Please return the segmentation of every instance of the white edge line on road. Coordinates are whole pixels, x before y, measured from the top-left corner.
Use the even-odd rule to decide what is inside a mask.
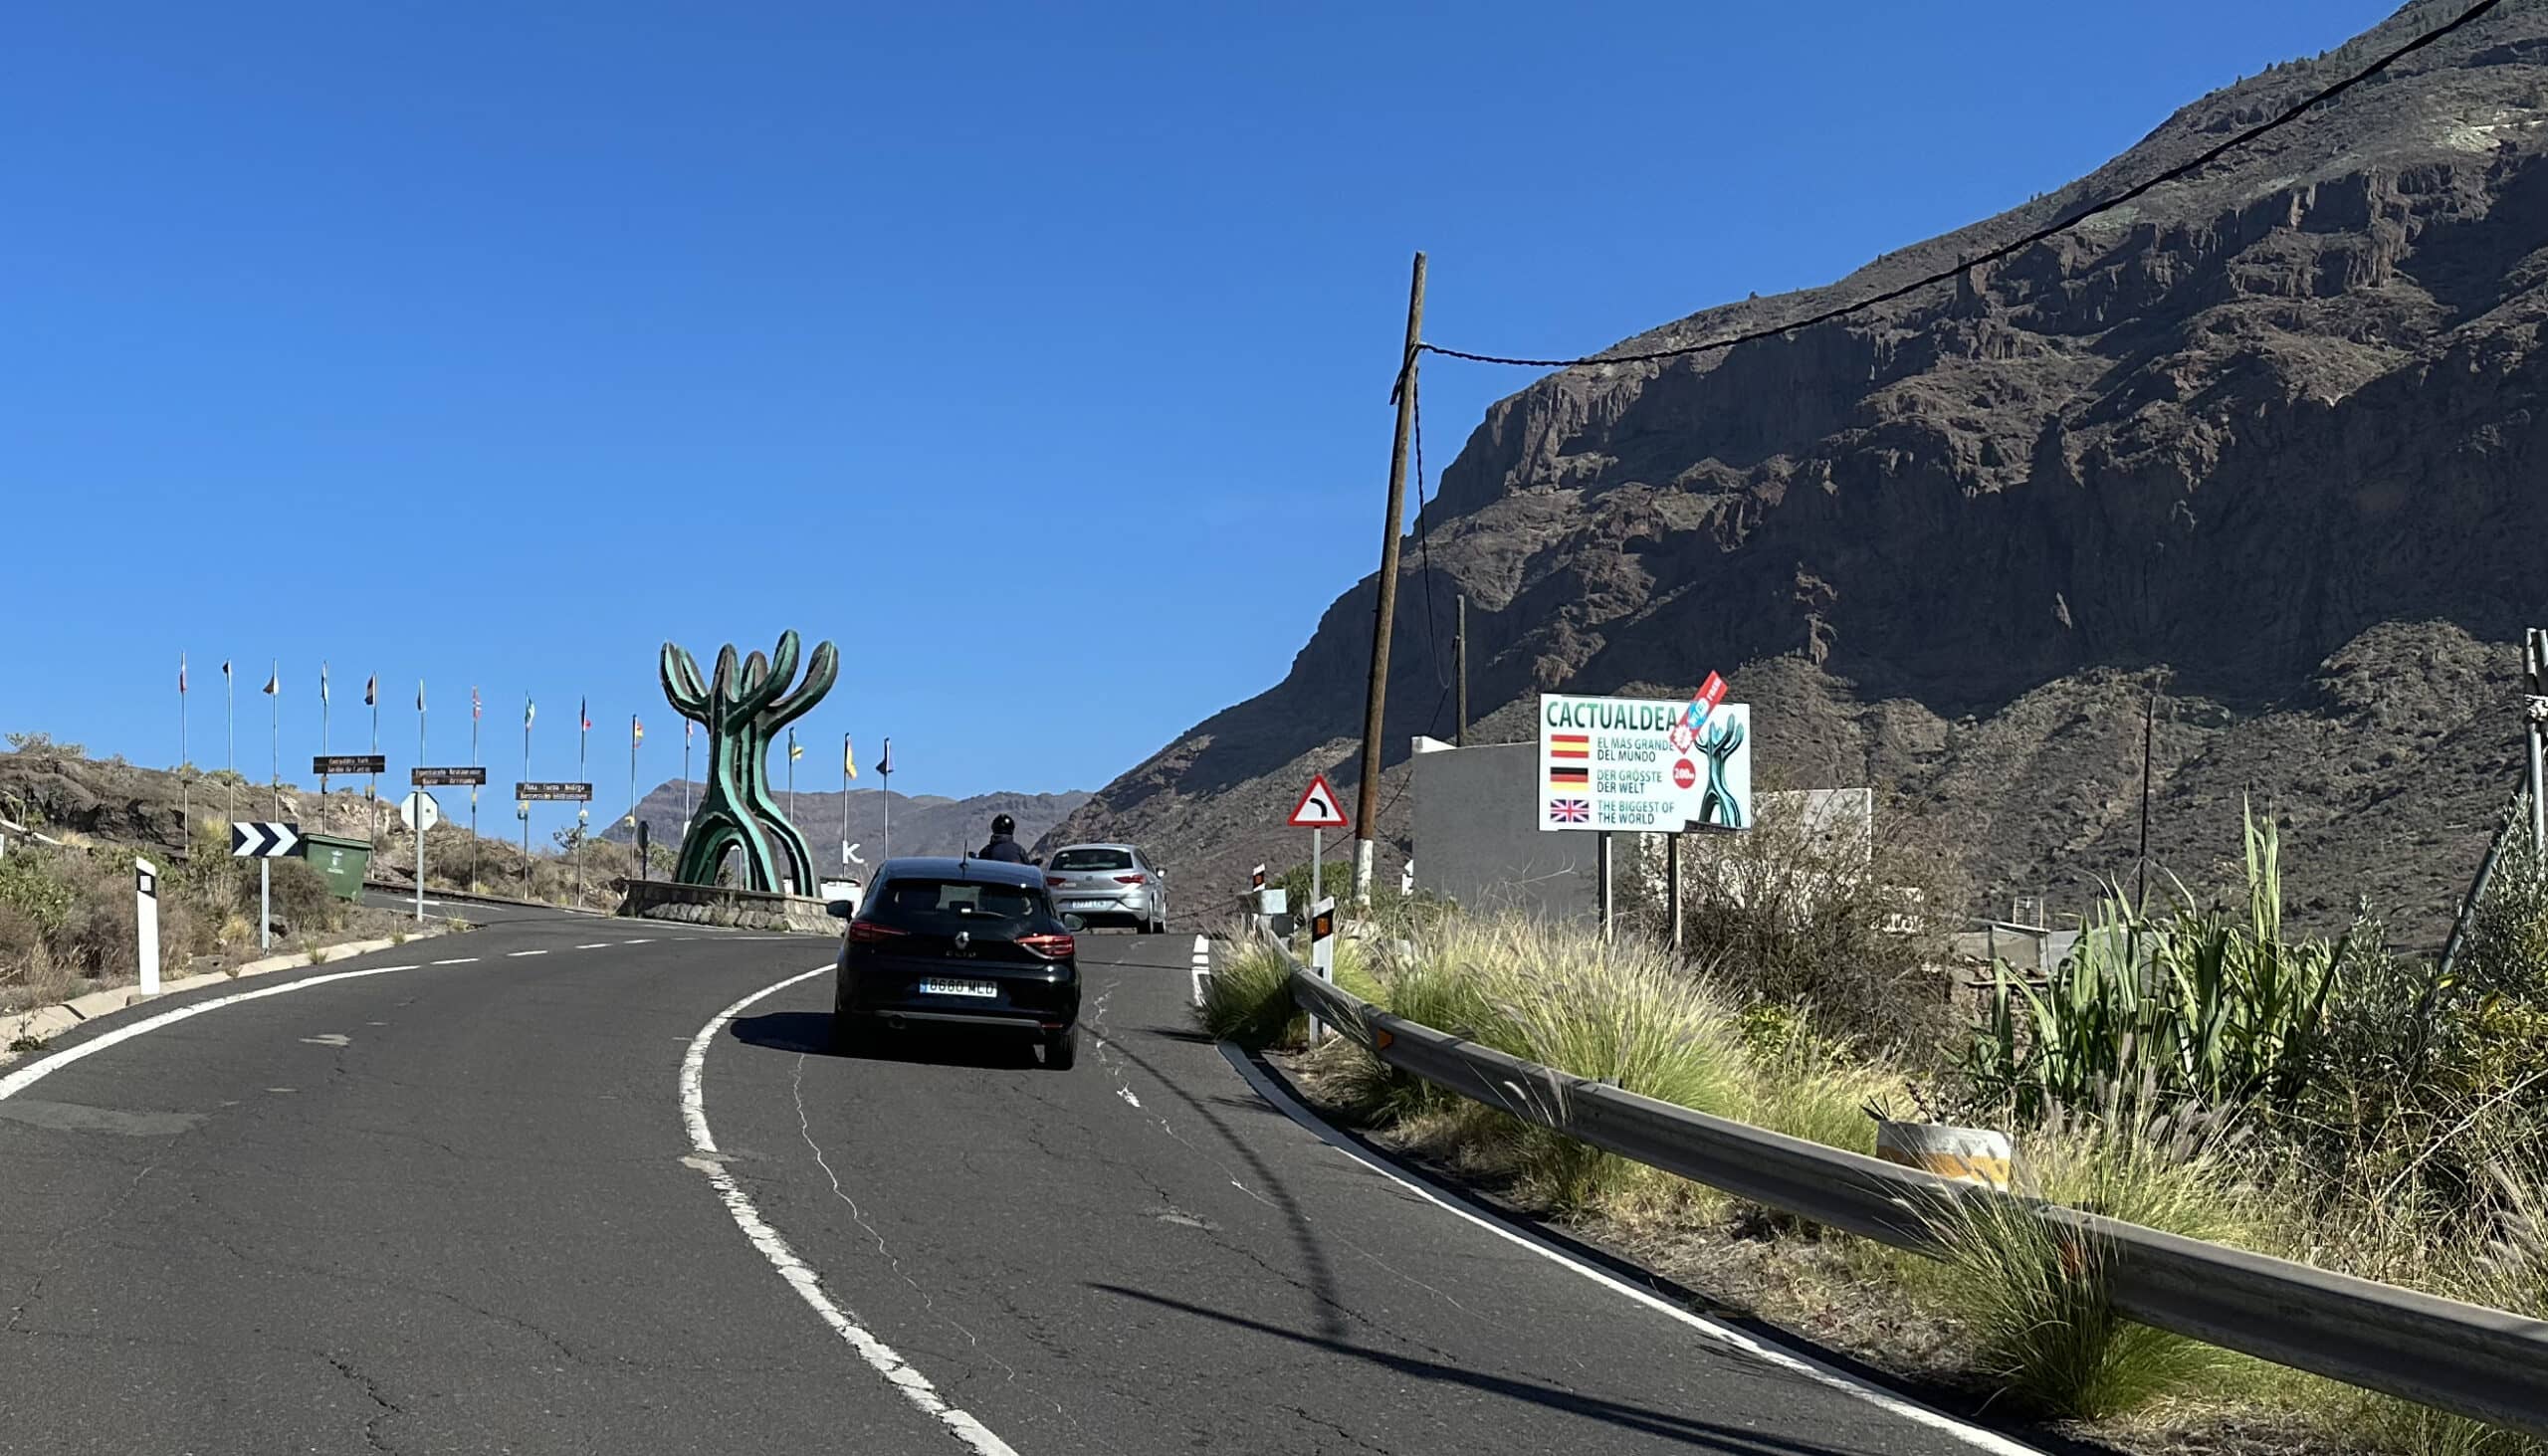
[[[529,949],[506,953],[508,958],[517,958],[543,955],[549,953],[546,949]]]
[[[653,937],[639,937],[624,940],[618,943],[627,944],[635,944],[650,943]]]
[[[1463,1201],[1446,1198],[1425,1184],[1408,1177],[1338,1132],[1263,1073],[1241,1049],[1226,1040],[1220,1044],[1224,1057],[1257,1093],[1327,1144],[1436,1206],[1692,1329],[1705,1338],[1863,1400],[1890,1413],[1945,1434],[1996,1456],[2045,1456],[2039,1449],[1958,1419],[1894,1393],[1826,1363],[1768,1343],[1742,1331],[1697,1314],[1569,1253],[1531,1230],[1515,1226]]]
[[[62,1067],[158,1028],[226,1006],[327,983],[419,968],[411,963],[344,970],[204,1000],[153,1015],[47,1056],[0,1077],[0,1099],[5,1099]]]
[[[435,966],[474,963],[481,957],[460,957],[435,960],[429,963]]]
[[[819,1275],[799,1258],[779,1234],[761,1219],[753,1203],[721,1161],[705,1113],[702,1085],[706,1055],[716,1036],[740,1013],[762,998],[834,968],[828,961],[742,997],[709,1021],[691,1042],[680,1067],[679,1088],[682,1116],[698,1161],[742,1231],[807,1304],[898,1393],[942,1424],[963,1444],[983,1456],[1018,1456],[1014,1449],[967,1412],[952,1404],[908,1359],[863,1328],[822,1290]]]
[[[607,948],[611,942],[591,942],[576,945],[572,948],[579,949]]]

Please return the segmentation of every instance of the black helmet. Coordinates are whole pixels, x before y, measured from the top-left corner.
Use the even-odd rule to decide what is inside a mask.
[[[1013,835],[1015,831],[1015,823],[1011,814],[1001,813],[995,816],[991,824],[991,831],[994,836]]]

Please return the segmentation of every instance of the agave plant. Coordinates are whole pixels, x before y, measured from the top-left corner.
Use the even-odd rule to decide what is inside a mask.
[[[1964,1054],[1964,1069],[1980,1093],[2012,1102],[2021,1118],[2032,1122],[2049,1103],[2084,1104],[2098,1087],[2149,1085],[2161,1099],[2234,1110],[2263,1101],[2286,1106],[2303,1090],[2322,1047],[2325,1009],[2348,960],[2350,935],[2333,942],[2287,939],[2282,929],[2278,837],[2272,823],[2248,813],[2244,821],[2247,906],[2243,922],[2198,905],[2179,885],[2174,909],[2159,918],[2133,906],[2110,884],[2072,953],[2038,990],[1997,965],[1990,1008]]]

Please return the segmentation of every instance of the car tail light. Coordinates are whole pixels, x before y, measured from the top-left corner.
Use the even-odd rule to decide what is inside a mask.
[[[1064,876],[1054,875],[1047,878],[1048,887],[1059,888],[1069,883],[1068,878]]]
[[[866,921],[853,920],[848,927],[848,940],[852,943],[872,943],[904,936],[909,934],[902,930]]]
[[[1016,944],[1032,953],[1047,959],[1070,958],[1075,952],[1075,937],[1068,934],[1031,934],[1017,937]]]
[[[1133,874],[1129,875],[1121,875],[1114,877],[1115,881],[1120,884],[1131,885],[1141,885],[1146,883],[1146,877],[1141,874]]]

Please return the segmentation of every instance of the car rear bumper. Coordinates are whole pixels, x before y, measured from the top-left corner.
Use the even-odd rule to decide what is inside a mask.
[[[950,967],[920,971],[893,964],[841,973],[835,994],[834,1012],[886,1021],[931,1022],[1032,1031],[1055,1030],[1076,1023],[1081,995],[1075,970],[1066,976],[1037,976],[976,970],[995,987],[995,994],[982,998],[924,992],[918,986],[923,978],[968,978],[967,970]]]
[[[1079,894],[1066,891],[1054,893],[1054,903],[1057,911],[1086,919],[1117,918],[1145,921],[1159,919],[1157,898],[1148,890],[1133,890],[1117,895]]]

